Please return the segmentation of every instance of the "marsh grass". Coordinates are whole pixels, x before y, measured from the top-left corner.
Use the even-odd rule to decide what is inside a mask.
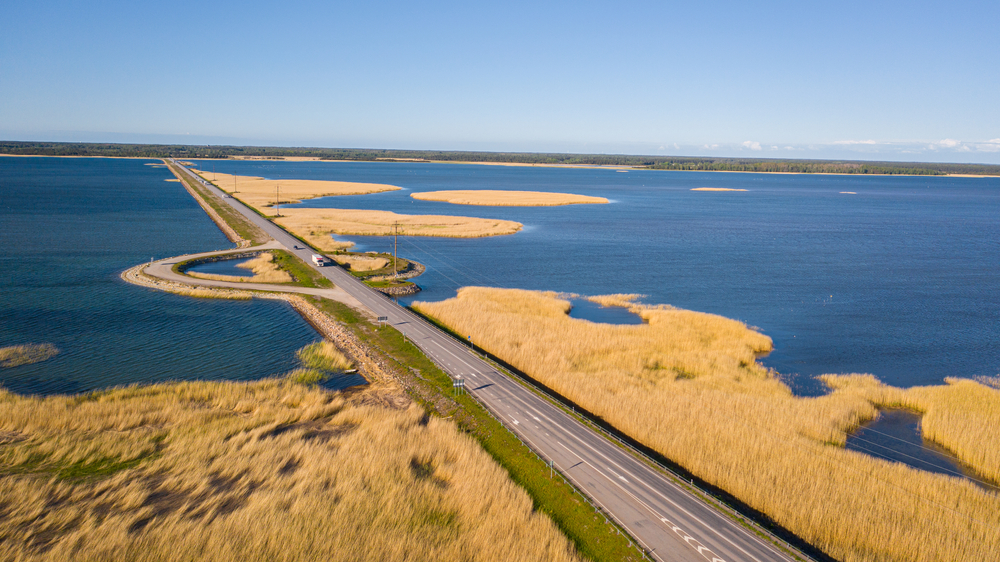
[[[28,344],[4,347],[0,348],[0,368],[10,368],[18,366],[40,362],[48,359],[58,354],[59,350],[52,344],[47,343],[43,344]]]
[[[770,339],[729,318],[665,307],[629,305],[647,324],[620,326],[593,323],[568,317],[570,303],[551,293],[466,287],[455,298],[436,303],[414,303],[416,309],[439,320],[457,332],[471,335],[483,348],[714,486],[718,487],[835,558],[847,561],[926,561],[993,558],[1000,549],[1000,498],[963,479],[925,472],[844,449],[847,434],[877,414],[877,407],[897,405],[923,411],[925,436],[958,453],[972,468],[993,479],[1000,447],[1000,392],[971,381],[950,380],[948,385],[904,390],[887,387],[868,375],[826,377],[834,392],[822,397],[798,398],[771,372],[756,362],[757,355],[771,349]],[[636,299],[614,296],[603,301],[628,304]]]
[[[0,522],[0,560],[269,560],[575,560],[572,548],[547,517],[533,511],[532,501],[479,446],[448,421],[427,417],[419,407],[397,410],[350,404],[342,395],[282,378],[250,382],[191,382],[122,388],[76,396],[25,397],[0,391]],[[327,351],[304,354],[329,360]]]
[[[342,265],[347,265],[352,272],[366,272],[375,271],[383,268],[390,264],[390,260],[383,257],[376,257],[356,255],[334,255],[330,257]]]
[[[280,197],[280,204],[297,203],[307,199],[328,196],[368,194],[402,189],[396,186],[380,184],[318,180],[299,180],[291,179],[271,180],[258,177],[244,176],[235,176],[228,174],[208,172],[192,168],[194,172],[226,192],[233,193],[235,188],[239,199],[260,210],[274,205],[276,194]]]
[[[294,281],[293,277],[286,271],[282,270],[274,260],[274,255],[265,251],[254,258],[235,266],[251,270],[253,276],[239,276],[203,273],[189,270],[184,273],[189,276],[202,279],[230,282],[265,283],[289,283]]]
[[[609,202],[606,198],[563,193],[526,191],[488,190],[451,190],[414,193],[410,197],[420,200],[438,201],[464,205],[495,206],[556,206],[576,204],[605,204]]]

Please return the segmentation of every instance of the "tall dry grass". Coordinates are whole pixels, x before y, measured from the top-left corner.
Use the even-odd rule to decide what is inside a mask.
[[[329,196],[368,194],[402,189],[396,186],[381,184],[316,180],[299,180],[291,179],[273,180],[257,177],[232,175],[192,169],[196,173],[215,184],[226,192],[238,191],[237,196],[243,201],[259,210],[274,205],[276,196],[280,197],[280,204],[298,203],[306,199]]]
[[[344,248],[343,243],[333,240],[328,234],[383,236],[392,234],[395,223],[400,225],[400,234],[408,236],[428,236],[470,238],[511,234],[520,230],[524,226],[517,222],[495,219],[430,215],[403,215],[385,211],[295,207],[281,210],[282,216],[274,221],[310,243],[318,243],[321,250],[332,251]]]
[[[708,483],[720,487],[834,557],[846,561],[929,561],[993,559],[1000,550],[1000,498],[962,479],[924,472],[843,449],[847,433],[877,415],[878,406],[903,405],[923,410],[925,435],[955,450],[978,471],[992,476],[1000,446],[1000,393],[971,381],[953,381],[947,386],[902,390],[883,385],[870,376],[827,377],[834,392],[818,398],[795,398],[786,385],[756,361],[757,354],[771,349],[770,339],[731,319],[667,307],[630,306],[648,322],[643,325],[604,325],[568,317],[569,303],[550,293],[468,287],[460,290],[456,298],[437,303],[417,303],[413,306],[465,335],[471,335],[479,345],[679,464]],[[628,303],[635,299],[618,296],[603,300]]]
[[[528,191],[486,190],[450,190],[414,193],[410,197],[420,200],[438,201],[464,205],[497,206],[556,206],[576,204],[605,204],[609,202],[607,198],[572,194]]]
[[[387,258],[366,256],[350,255],[334,255],[330,257],[342,265],[348,266],[350,270],[362,272],[381,269],[390,263]]]
[[[274,256],[269,252],[264,252],[253,258],[235,266],[251,270],[253,276],[242,276],[202,273],[194,271],[186,271],[185,274],[192,277],[209,280],[232,282],[265,283],[287,283],[295,281],[288,272],[281,269],[273,262]]]
[[[244,561],[417,560],[575,560],[573,549],[548,518],[533,511],[531,499],[481,449],[450,422],[425,416],[417,406],[400,411],[350,404],[341,395],[279,378],[248,383],[193,382],[124,388],[78,396],[23,397],[0,390],[0,560]]]
[[[0,368],[10,368],[22,365],[35,363],[46,360],[58,354],[59,350],[52,344],[44,343],[46,344],[28,344],[4,347],[0,348]]]
[[[304,347],[297,352],[297,356],[301,363],[301,367],[289,373],[288,378],[303,384],[316,384],[327,378],[331,374],[337,374],[345,372],[353,366],[352,362],[332,343],[328,341],[322,341]]]

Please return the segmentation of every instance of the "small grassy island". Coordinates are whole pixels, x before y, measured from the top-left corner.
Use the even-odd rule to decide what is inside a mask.
[[[47,344],[29,344],[4,347],[0,348],[0,368],[10,368],[22,365],[37,363],[48,359],[58,354],[59,350],[54,345],[46,343]]]
[[[441,191],[423,192],[411,194],[412,198],[420,200],[448,202],[454,204],[488,206],[556,206],[576,204],[606,204],[610,202],[606,198],[571,194],[530,191],[474,190],[453,190],[451,191]]]

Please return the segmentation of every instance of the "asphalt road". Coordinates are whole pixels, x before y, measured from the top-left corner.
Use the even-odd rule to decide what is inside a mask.
[[[716,562],[753,561],[759,562],[794,560],[770,542],[763,540],[637,457],[514,380],[496,370],[465,345],[362,283],[340,267],[330,266],[316,269],[378,316],[387,317],[387,322],[405,335],[452,377],[465,379],[467,391],[485,405],[526,443],[568,477],[643,545],[653,559],[664,561]],[[311,249],[293,249],[304,245],[285,231],[183,167],[179,166],[306,263],[310,263]]]

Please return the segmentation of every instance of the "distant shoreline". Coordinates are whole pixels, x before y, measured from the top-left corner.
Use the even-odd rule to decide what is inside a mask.
[[[381,158],[374,160],[365,161],[341,159],[337,160],[314,157],[229,157],[220,160],[310,162],[341,163],[363,162],[382,163],[408,163],[449,164],[522,167],[562,168],[575,169],[598,169],[632,171],[718,173],[793,175],[823,175],[865,177],[936,177],[940,178],[955,177],[982,178],[1000,178],[1000,175],[954,174],[940,174],[936,175],[920,174],[859,174],[832,172],[780,172],[758,171],[724,170],[670,170],[624,165],[576,164],[493,162],[431,160],[400,158]],[[191,160],[216,160],[218,159],[191,158]]]
[[[431,160],[412,158],[377,158],[373,160],[327,159],[316,157],[287,156],[283,157],[244,157],[230,156],[226,158],[189,157],[184,160],[219,161],[235,160],[244,161],[351,163],[363,162],[378,163],[415,163],[526,167],[578,169],[602,169],[616,171],[690,172],[752,174],[793,175],[816,175],[866,177],[980,178],[1000,178],[1000,175],[950,173],[940,174],[907,174],[823,172],[792,172],[736,170],[675,170],[625,165],[539,163],[521,162],[494,162],[472,161]],[[0,153],[0,157],[45,158],[94,158],[117,159],[160,160],[162,157],[130,156],[19,154]]]

